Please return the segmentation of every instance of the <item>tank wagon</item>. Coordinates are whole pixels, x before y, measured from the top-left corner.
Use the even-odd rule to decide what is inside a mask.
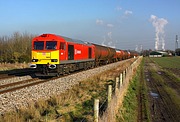
[[[124,51],[117,49],[116,48],[115,61],[118,61],[123,60],[124,52]]]
[[[36,69],[36,76],[57,76],[65,74],[69,74],[69,73],[77,70],[86,69],[92,68],[100,65],[105,64],[111,63],[117,61],[128,58],[128,56],[124,56],[124,51],[108,47],[90,43],[79,40],[73,39],[66,37],[58,35],[52,34],[43,34],[32,39],[32,59],[30,67]]]
[[[98,66],[102,64],[106,64],[114,62],[115,58],[114,55],[115,57],[116,53],[115,49],[108,47],[103,46],[95,44],[93,44],[94,46],[95,58],[96,66]]]
[[[135,51],[130,51],[130,58],[133,58],[138,56],[138,53]]]

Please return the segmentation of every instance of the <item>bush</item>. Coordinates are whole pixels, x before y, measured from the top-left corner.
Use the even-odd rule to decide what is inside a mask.
[[[0,37],[0,63],[3,62],[13,63],[18,62],[20,63],[25,62],[30,62],[31,60],[31,42],[32,38],[36,35],[33,36],[32,34],[24,33],[22,34],[18,32],[16,32],[11,36],[4,36]]]

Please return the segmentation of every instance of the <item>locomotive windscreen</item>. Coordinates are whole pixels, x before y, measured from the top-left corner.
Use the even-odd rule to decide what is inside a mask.
[[[34,48],[32,49],[37,50],[43,50],[44,48],[44,41],[35,41],[34,44]]]
[[[57,41],[47,41],[46,44],[46,49],[49,50],[55,50],[57,47]]]

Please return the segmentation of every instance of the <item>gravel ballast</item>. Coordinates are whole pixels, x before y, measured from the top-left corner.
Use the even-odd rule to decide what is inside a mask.
[[[40,84],[33,86],[28,87],[15,91],[2,94],[0,94],[0,114],[2,114],[12,110],[16,110],[23,107],[27,107],[29,103],[37,101],[39,99],[47,99],[54,95],[57,95],[63,92],[68,89],[71,89],[73,85],[78,84],[80,80],[81,81],[99,74],[107,70],[109,70],[113,68],[115,68],[122,63],[125,63],[128,60],[122,61],[115,63],[114,63],[100,67],[84,71],[77,73],[53,80]],[[3,83],[4,85],[6,81],[3,81]],[[7,82],[9,82],[8,79]]]

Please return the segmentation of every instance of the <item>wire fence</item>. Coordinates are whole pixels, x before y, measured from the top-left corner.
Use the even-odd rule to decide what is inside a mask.
[[[128,67],[122,72],[121,71],[118,77],[116,77],[116,81],[112,83],[112,89],[108,89],[108,92],[107,99],[106,99],[102,102],[99,103],[98,114],[99,112],[98,116],[94,115],[94,122],[98,122],[110,121],[112,122],[115,121],[115,117],[118,112],[118,109],[120,105],[121,105],[123,100],[123,96],[124,96],[128,88],[129,82],[132,78],[135,73],[137,68],[139,65],[141,61],[142,57],[140,57]],[[94,109],[94,113],[96,113],[96,110],[98,109]],[[94,107],[96,103],[95,102]],[[109,91],[110,90],[112,91]]]
[[[89,113],[85,113],[88,115],[88,114],[93,116],[94,114],[93,120],[94,122],[105,121],[111,120],[113,122],[113,119],[115,119],[115,115],[109,115],[112,114],[112,113],[107,111],[109,111],[109,108],[113,109],[117,109],[120,104],[116,102],[120,100],[118,99],[122,99],[119,101],[122,101],[123,97],[122,97],[125,93],[126,89],[127,90],[130,79],[131,80],[138,65],[140,64],[142,57],[140,57],[122,72],[120,72],[118,78],[117,76],[115,81],[108,81],[110,82],[107,87],[107,93],[104,95],[106,95],[104,99],[100,101],[99,99],[98,101],[98,105],[95,105],[95,100],[98,100],[96,99],[91,99],[90,103],[94,103],[94,106],[93,104],[92,108]],[[88,120],[85,116],[80,118],[73,118],[73,116],[72,114],[73,121],[83,122],[87,122]],[[109,86],[111,86],[110,92],[109,90]],[[117,112],[112,112],[114,113],[113,114],[117,114]],[[97,106],[97,109],[94,107]],[[114,118],[112,118],[113,116]],[[116,100],[113,100],[114,99]]]

